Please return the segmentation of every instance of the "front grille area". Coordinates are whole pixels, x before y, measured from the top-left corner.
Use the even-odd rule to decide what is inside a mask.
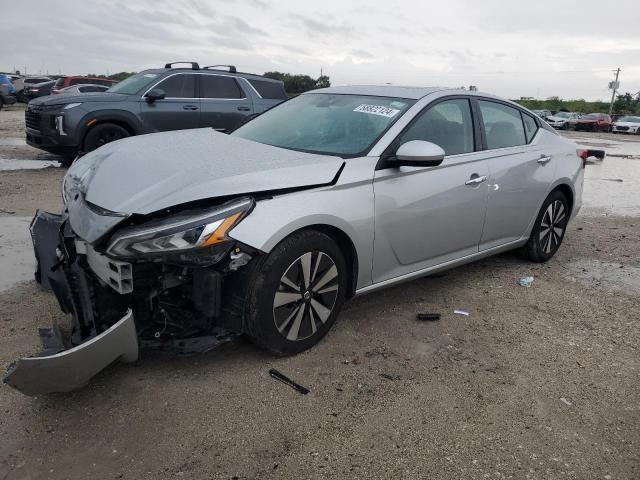
[[[616,130],[621,131],[625,131],[629,130],[629,127],[627,126],[616,126]]]
[[[25,111],[25,124],[27,128],[35,130],[40,132],[41,126],[41,116],[42,106],[29,106]]]

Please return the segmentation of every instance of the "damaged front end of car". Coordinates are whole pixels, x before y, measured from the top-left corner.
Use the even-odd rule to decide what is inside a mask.
[[[230,238],[227,233],[253,209],[255,202],[250,196],[206,206],[199,205],[167,210],[151,215],[126,215],[105,211],[85,201],[82,191],[65,191],[65,210],[59,215],[38,211],[30,227],[37,264],[36,279],[43,287],[53,291],[63,312],[72,314],[72,326],[65,336],[60,328],[39,329],[44,351],[33,357],[17,359],[9,368],[3,381],[26,395],[71,391],[85,385],[91,377],[116,360],[131,362],[137,360],[140,349],[186,354],[205,352],[241,334],[244,303],[242,271],[251,260],[261,253]]]

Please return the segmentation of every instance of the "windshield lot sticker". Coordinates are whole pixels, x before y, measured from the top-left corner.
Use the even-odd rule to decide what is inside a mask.
[[[354,109],[354,112],[360,112],[392,118],[401,111],[399,110],[387,107],[375,105],[362,104]]]

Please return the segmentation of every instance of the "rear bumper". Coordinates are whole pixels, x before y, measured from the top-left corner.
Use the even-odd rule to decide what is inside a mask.
[[[107,330],[83,343],[70,349],[47,355],[45,350],[40,356],[17,359],[8,369],[4,382],[26,395],[36,395],[55,392],[66,392],[85,386],[91,378],[110,364],[119,359],[126,362],[136,361],[138,357],[138,340],[132,312],[128,310],[122,318]]]

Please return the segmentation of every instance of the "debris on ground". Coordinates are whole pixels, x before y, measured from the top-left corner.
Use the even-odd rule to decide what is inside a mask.
[[[420,313],[415,317],[419,320],[424,321],[435,321],[440,320],[441,316],[440,314],[436,313]]]
[[[468,311],[456,309],[455,311],[454,309],[454,314],[462,315],[464,316],[468,316],[470,315]]]
[[[530,287],[534,280],[534,277],[532,276],[527,276],[525,277],[521,277],[518,282],[519,285],[525,287]]]
[[[572,406],[572,403],[570,401],[563,397],[561,397],[560,400],[561,401],[568,406]]]
[[[276,369],[269,369],[269,373],[271,377],[289,386],[303,395],[307,395],[310,391],[306,388],[298,384],[292,380],[287,377]]]

